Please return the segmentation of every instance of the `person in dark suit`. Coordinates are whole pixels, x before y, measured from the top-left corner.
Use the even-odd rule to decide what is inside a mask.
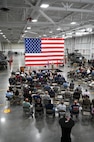
[[[78,101],[76,100],[75,99],[73,103],[70,107],[70,111],[72,119],[74,114],[77,120],[78,119],[79,113],[79,106],[80,108]]]
[[[70,136],[72,128],[74,125],[74,120],[72,120],[70,116],[68,115],[70,114],[65,114],[65,116],[64,117],[59,119],[59,125],[61,126],[62,134],[61,138],[61,142],[71,142],[71,136]]]
[[[73,95],[73,99],[76,100],[76,99],[79,100],[80,98],[80,94],[81,94],[78,89],[78,88],[74,91]]]
[[[53,114],[53,117],[55,117],[55,110],[54,106],[51,102],[51,100],[49,100],[48,104],[45,106],[46,110],[46,114]]]

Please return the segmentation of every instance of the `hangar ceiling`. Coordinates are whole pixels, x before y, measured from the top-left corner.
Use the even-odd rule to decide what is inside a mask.
[[[8,42],[12,43],[17,42],[23,42],[25,36],[26,37],[32,37],[36,38],[47,37],[66,37],[64,38],[79,36],[87,34],[93,34],[94,30],[94,0],[0,0],[0,41],[3,42]]]

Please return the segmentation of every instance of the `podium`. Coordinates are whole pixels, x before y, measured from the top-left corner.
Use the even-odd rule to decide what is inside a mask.
[[[25,67],[23,66],[20,67],[20,72],[24,72]]]

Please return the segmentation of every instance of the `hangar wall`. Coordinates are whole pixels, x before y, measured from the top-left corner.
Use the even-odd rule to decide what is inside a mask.
[[[85,36],[81,37],[83,36],[79,37],[76,37],[68,39],[65,40],[65,54],[67,54],[66,51],[67,48],[69,52],[69,53],[73,52],[73,51],[78,49],[80,53],[83,53],[81,54],[87,58],[85,59],[90,59],[94,58],[94,35],[87,35],[89,36]]]
[[[10,43],[12,44],[8,43],[2,43],[2,47],[3,51],[7,52],[10,51],[21,53],[24,53],[25,52],[25,48],[23,43],[18,43],[20,44],[16,43]]]
[[[2,50],[1,47],[1,42],[0,45],[0,50]]]
[[[67,55],[67,51],[66,49],[68,49],[69,53],[75,52],[73,51],[77,49],[77,51],[78,49],[80,53],[83,53],[81,54],[87,58],[85,59],[90,59],[94,58],[94,35],[92,34],[93,35],[82,36],[84,37],[80,36],[82,37],[77,37],[66,39],[65,40],[65,55]],[[7,52],[10,51],[16,52],[23,53],[25,52],[24,43],[16,43],[12,44],[6,43],[2,43],[0,47],[1,47],[0,50],[2,49],[2,50]]]

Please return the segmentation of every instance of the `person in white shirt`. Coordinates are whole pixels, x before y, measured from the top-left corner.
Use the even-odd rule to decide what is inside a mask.
[[[48,92],[49,91],[45,91],[44,96],[43,94],[43,99],[50,100],[51,100],[50,96]]]
[[[65,106],[64,101],[61,101],[60,104],[57,105],[57,109],[60,110],[64,110],[66,113],[66,104]]]
[[[10,100],[13,98],[13,92],[12,92],[9,90],[7,90],[6,94],[5,94],[7,99]]]
[[[87,68],[87,75],[89,75],[91,73],[90,68]]]
[[[82,97],[86,97],[86,95],[89,99],[90,97],[90,93],[86,88],[85,93],[84,91]]]
[[[45,91],[45,93],[42,97],[42,99],[44,106],[49,103],[47,102],[52,99],[50,97],[50,96],[48,92],[49,91]]]
[[[65,115],[66,109],[66,104],[65,106],[64,101],[61,101],[60,104],[57,105],[57,110],[59,114],[59,118],[61,114]]]

